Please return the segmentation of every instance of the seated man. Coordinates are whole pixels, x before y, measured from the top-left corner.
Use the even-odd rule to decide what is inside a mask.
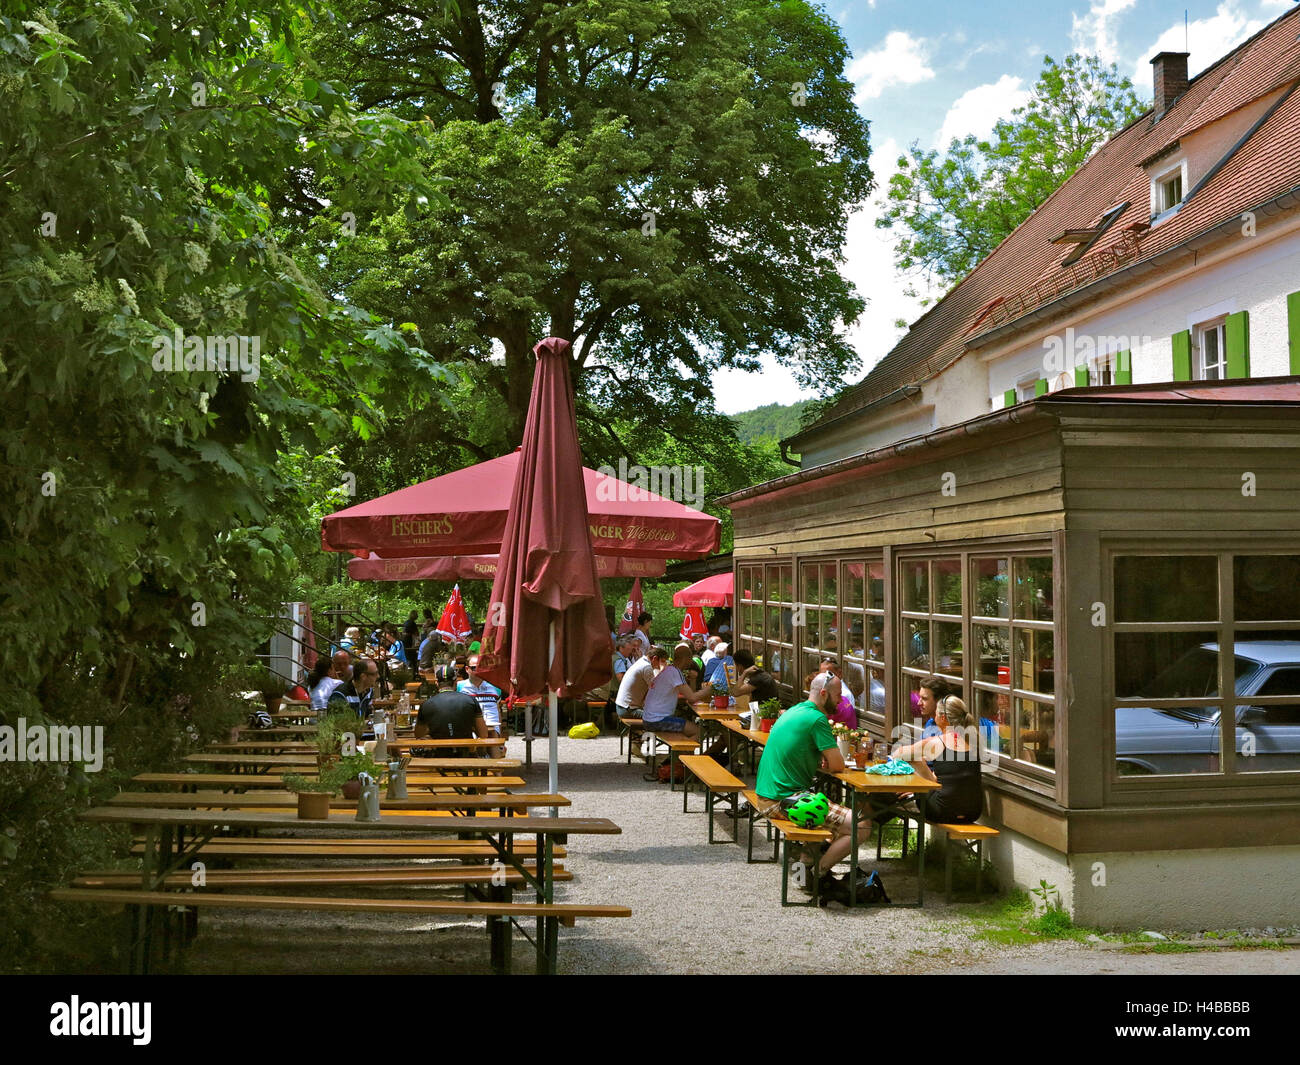
[[[489,731],[478,702],[473,696],[455,690],[457,679],[453,666],[438,666],[435,672],[436,694],[428,698],[419,708],[415,730],[415,738],[488,738]]]
[[[819,768],[833,773],[844,770],[844,763],[831,730],[828,717],[840,701],[840,680],[831,673],[820,673],[812,679],[809,699],[786,710],[773,726],[761,760],[755,789],[759,798],[757,814],[768,817],[782,817],[783,800],[802,792],[814,789]],[[847,807],[832,803],[823,826],[832,833],[832,840],[818,862],[819,873],[824,876],[847,855],[851,845],[851,810]],[[865,821],[858,840],[863,843],[870,836],[870,821]],[[864,823],[868,810],[860,811],[859,822]],[[811,883],[811,879],[796,876],[796,882]],[[812,853],[805,853],[805,861],[813,859]]]
[[[329,713],[345,712],[349,711],[364,719],[370,715],[375,692],[374,686],[379,676],[378,664],[372,660],[362,658],[354,664],[352,677],[329,695],[326,706]]]
[[[692,738],[699,734],[698,724],[675,714],[678,698],[693,702],[708,698],[709,686],[697,692],[690,689],[677,669],[670,663],[667,651],[662,645],[651,645],[648,656],[632,664],[625,673],[619,690],[617,705],[620,716],[634,716],[634,711],[642,716],[646,731],[681,732]]]
[[[492,736],[499,736],[503,735],[499,705],[503,694],[500,689],[490,683],[478,673],[480,658],[479,654],[471,654],[467,661],[467,678],[456,683],[456,691],[469,695],[477,700],[481,709],[483,718]]]

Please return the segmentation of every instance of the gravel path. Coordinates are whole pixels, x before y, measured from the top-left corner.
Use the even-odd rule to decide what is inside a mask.
[[[781,908],[778,865],[748,865],[737,846],[707,845],[704,814],[681,812],[681,791],[644,781],[641,761],[626,766],[613,736],[587,741],[560,739],[560,791],[573,801],[565,815],[609,817],[623,828],[621,836],[570,837],[567,864],[575,880],[557,887],[557,901],[626,904],[634,911],[630,919],[580,920],[576,927],[559,929],[561,973],[851,973],[1300,972],[1300,951],[1255,951],[1131,957],[1065,940],[1024,947],[999,946],[979,939],[963,905],[945,906],[941,893],[928,893],[924,910],[881,907],[851,911],[835,904],[818,910]],[[385,915],[227,913],[207,914],[187,960],[190,972],[483,972],[487,965],[487,939],[479,923],[418,921]],[[880,870],[892,898],[914,898],[916,882],[885,861]],[[544,760],[523,771],[529,791],[546,791],[547,769]],[[533,961],[530,945],[516,937],[516,971],[529,972]],[[523,741],[512,739],[509,756],[523,758]],[[730,821],[719,814],[719,839],[729,834]],[[546,759],[545,740],[534,745],[535,758]],[[703,798],[694,793],[691,809],[700,810]],[[863,846],[864,865],[875,849]]]

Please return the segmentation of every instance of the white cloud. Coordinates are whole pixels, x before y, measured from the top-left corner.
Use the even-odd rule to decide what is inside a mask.
[[[1020,76],[1002,75],[997,82],[978,86],[962,94],[951,106],[937,135],[934,147],[945,149],[953,137],[960,138],[972,133],[981,137],[990,134],[998,119],[1009,116],[1011,111],[1027,102],[1031,95]]]
[[[915,38],[903,31],[893,31],[887,35],[881,46],[853,60],[846,69],[846,75],[856,86],[854,101],[859,107],[866,101],[878,98],[889,88],[896,85],[910,85],[933,79],[936,73],[928,66],[929,46],[925,38]]]
[[[1249,17],[1235,0],[1223,0],[1212,17],[1190,21],[1185,37],[1183,23],[1179,21],[1167,29],[1148,47],[1141,52],[1134,68],[1133,82],[1144,95],[1151,91],[1152,79],[1150,60],[1161,51],[1189,51],[1189,75],[1194,76],[1264,27],[1270,20]]]
[[[1072,14],[1071,42],[1073,51],[1096,55],[1108,64],[1120,60],[1116,28],[1119,16],[1135,4],[1137,0],[1094,0],[1086,15]]]

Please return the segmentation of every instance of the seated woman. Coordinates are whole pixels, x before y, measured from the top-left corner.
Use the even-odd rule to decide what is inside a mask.
[[[966,739],[970,716],[963,701],[953,694],[939,700],[935,713],[935,722],[940,734],[922,738],[919,742],[898,748],[892,756],[914,763],[918,775],[940,783],[941,789],[929,796],[926,809],[926,819],[931,822],[952,823],[974,823],[983,813],[979,756]]]

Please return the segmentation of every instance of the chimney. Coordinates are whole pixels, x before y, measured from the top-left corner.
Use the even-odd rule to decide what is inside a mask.
[[[1154,106],[1157,115],[1163,115],[1177,98],[1185,91],[1188,85],[1188,52],[1167,52],[1158,53],[1151,61],[1153,66]]]

